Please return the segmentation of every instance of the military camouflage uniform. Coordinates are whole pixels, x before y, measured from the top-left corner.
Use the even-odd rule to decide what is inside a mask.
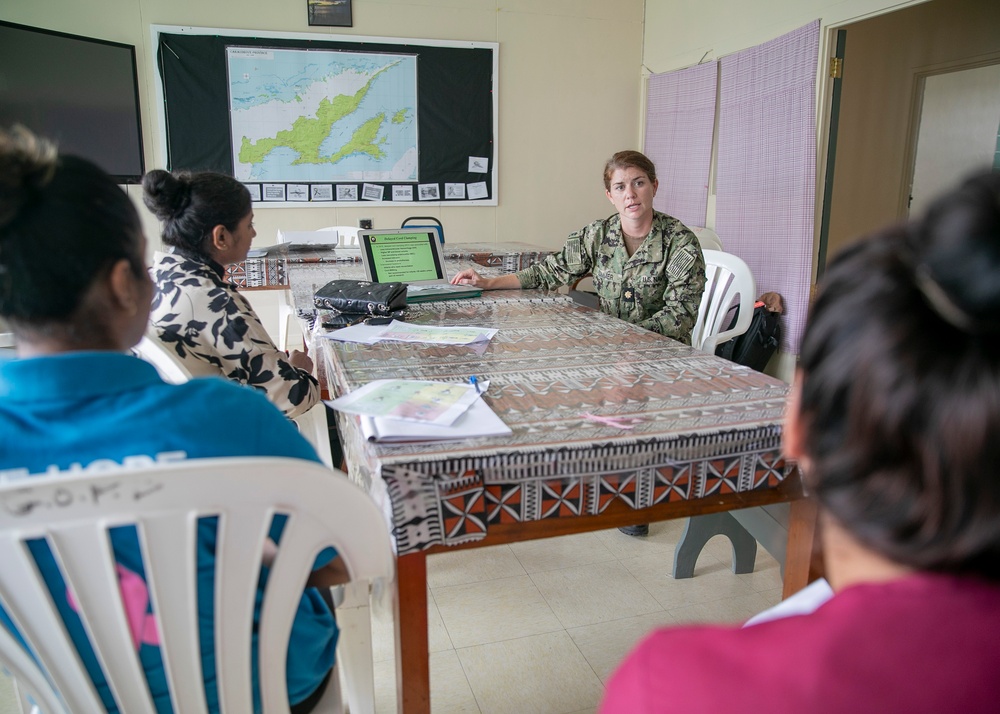
[[[696,236],[677,219],[655,211],[651,231],[630,259],[627,254],[618,213],[570,235],[562,251],[549,256],[543,261],[517,273],[522,288],[557,288],[592,273],[602,312],[689,344],[705,285],[705,266],[701,248]]]

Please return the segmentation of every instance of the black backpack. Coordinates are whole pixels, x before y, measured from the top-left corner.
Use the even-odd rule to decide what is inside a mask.
[[[763,303],[758,302],[755,306],[750,325],[745,333],[719,346],[716,351],[717,355],[762,372],[780,343],[781,326],[779,313],[769,311]],[[730,326],[734,325],[738,317],[738,308]]]

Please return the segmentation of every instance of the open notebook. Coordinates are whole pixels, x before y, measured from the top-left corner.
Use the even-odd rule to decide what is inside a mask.
[[[361,255],[367,278],[374,282],[400,282],[408,284],[407,302],[412,303],[474,297],[480,296],[483,290],[465,285],[450,285],[437,233],[432,228],[411,228],[406,229],[382,230],[364,230],[359,232]]]

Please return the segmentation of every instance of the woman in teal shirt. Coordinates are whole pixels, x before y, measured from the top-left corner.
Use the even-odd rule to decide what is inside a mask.
[[[144,260],[146,243],[137,212],[124,192],[102,171],[84,159],[57,155],[53,147],[22,130],[0,133],[0,314],[9,324],[17,339],[18,358],[0,362],[0,476],[8,480],[38,475],[179,459],[236,456],[283,456],[319,461],[314,451],[275,407],[253,390],[219,379],[198,379],[179,385],[164,384],[152,366],[128,354],[146,330],[153,288]],[[337,631],[332,612],[317,588],[307,588],[295,615],[287,662],[289,697],[295,712],[308,712],[319,697],[333,665]],[[119,711],[47,544],[39,542],[31,549],[54,601],[108,711]],[[205,691],[210,711],[218,711],[215,675],[212,602],[215,530],[212,518],[199,523],[199,615]],[[154,627],[136,634],[138,653],[159,712],[172,711]],[[142,559],[134,532],[118,529],[111,538],[121,578],[134,586],[143,576]],[[341,560],[329,550],[311,580],[329,585],[343,578]],[[2,608],[0,623],[18,634]],[[282,523],[274,523],[271,538],[278,541]]]

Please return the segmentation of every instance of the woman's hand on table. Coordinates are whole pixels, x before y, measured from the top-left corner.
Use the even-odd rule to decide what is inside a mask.
[[[450,282],[455,285],[468,285],[479,288],[488,289],[488,284],[490,280],[481,276],[473,269],[464,269],[453,276]]]
[[[466,269],[459,272],[452,277],[450,283],[457,285],[467,285],[485,290],[504,289],[515,289],[520,288],[520,283],[516,275],[510,274],[492,278],[487,278],[482,276],[473,269]]]

